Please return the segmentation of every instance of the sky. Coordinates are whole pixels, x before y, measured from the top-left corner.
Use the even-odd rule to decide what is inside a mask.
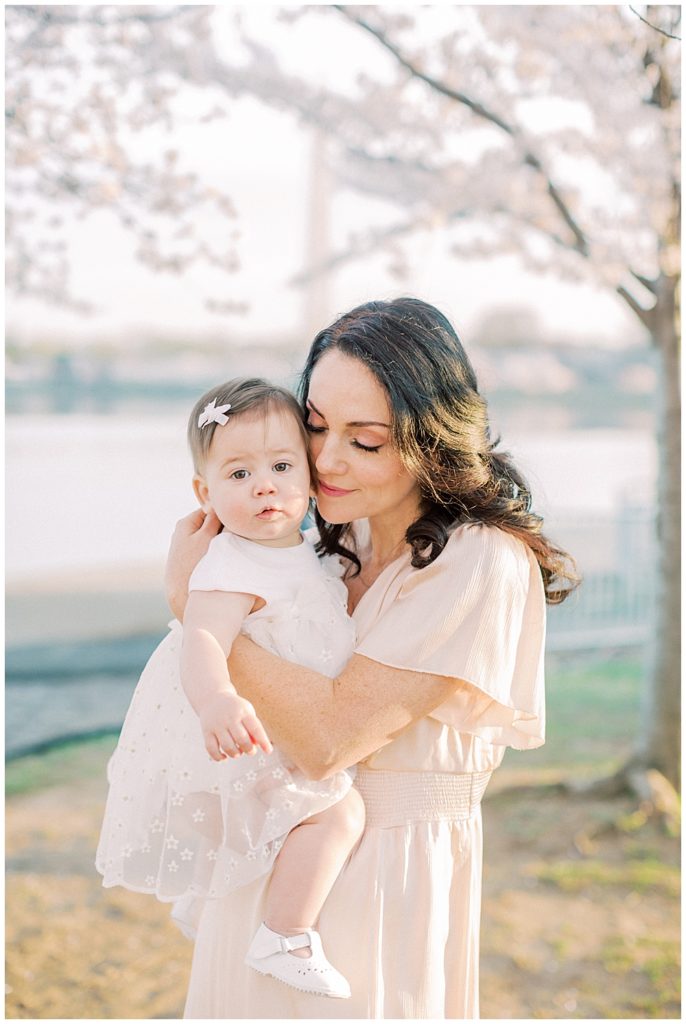
[[[451,256],[441,227],[415,238],[407,271],[400,279],[388,271],[393,258],[385,253],[344,268],[309,289],[292,287],[288,281],[308,264],[308,226],[313,216],[328,219],[328,245],[334,252],[349,232],[394,217],[387,204],[347,192],[327,195],[318,209],[314,204],[316,167],[313,134],[291,115],[270,109],[250,97],[232,102],[228,119],[200,125],[189,108],[186,124],[176,127],[172,137],[154,139],[149,132],[141,150],[174,144],[183,159],[230,194],[238,212],[240,272],[227,276],[200,266],[180,276],[152,272],[135,260],[135,243],[107,209],[68,227],[73,290],[96,306],[95,314],[85,317],[40,301],[7,296],[6,319],[9,330],[18,340],[50,336],[68,339],[71,345],[85,345],[107,337],[136,338],[147,332],[221,332],[242,341],[310,333],[361,301],[411,293],[439,306],[466,337],[476,329],[482,315],[498,306],[526,306],[535,309],[544,331],[610,345],[640,338],[634,319],[617,296],[593,287],[527,272],[515,255],[484,260]],[[329,75],[342,73],[342,63],[331,70],[323,56],[325,47],[312,51],[312,37],[297,26],[286,55],[295,67],[306,51],[323,83]],[[210,313],[204,304],[207,295],[248,304],[247,314],[229,316]],[[255,31],[267,31],[258,12]]]

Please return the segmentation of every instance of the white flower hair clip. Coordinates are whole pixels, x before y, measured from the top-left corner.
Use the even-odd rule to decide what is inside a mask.
[[[215,422],[221,425],[225,425],[228,421],[228,416],[224,414],[231,409],[231,403],[216,407],[216,398],[207,404],[198,419],[198,427],[201,428]]]

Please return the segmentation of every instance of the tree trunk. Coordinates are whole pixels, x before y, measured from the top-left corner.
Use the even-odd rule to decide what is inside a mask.
[[[658,449],[659,453],[657,499],[657,602],[652,656],[648,674],[645,719],[642,724],[638,759],[643,766],[658,768],[678,790],[680,782],[680,394],[678,332],[676,316],[676,280],[661,275],[656,303],[653,339],[659,359]]]

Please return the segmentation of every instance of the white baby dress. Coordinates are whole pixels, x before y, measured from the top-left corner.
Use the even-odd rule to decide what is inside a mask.
[[[180,680],[181,624],[173,621],[169,633],[152,654],[137,684],[116,749],[108,765],[109,792],[95,864],[106,887],[121,885],[135,891],[155,894],[162,901],[199,902],[203,897],[219,898],[269,872],[288,832],[302,820],[338,802],[350,789],[354,772],[342,771],[323,781],[311,781],[279,750],[215,762],[207,753],[198,719],[184,692]],[[318,559],[309,540],[288,548],[266,547],[224,531],[215,538],[190,579],[189,590],[251,593],[264,599],[266,606],[248,616],[241,631],[273,653],[334,678],[352,654],[356,630],[346,611],[347,595],[338,558]]]

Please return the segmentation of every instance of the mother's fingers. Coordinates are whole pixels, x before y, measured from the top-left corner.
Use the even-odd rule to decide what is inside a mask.
[[[201,525],[201,530],[214,536],[220,532],[222,528],[222,524],[212,508],[207,514],[204,514],[204,520]]]
[[[177,521],[172,538],[177,541],[181,539],[191,537],[199,533],[207,534],[213,536],[219,533],[223,526],[213,510],[206,512],[199,508]]]
[[[191,512],[177,521],[174,531],[174,535],[191,535],[196,532],[204,525],[207,515],[200,507]]]

